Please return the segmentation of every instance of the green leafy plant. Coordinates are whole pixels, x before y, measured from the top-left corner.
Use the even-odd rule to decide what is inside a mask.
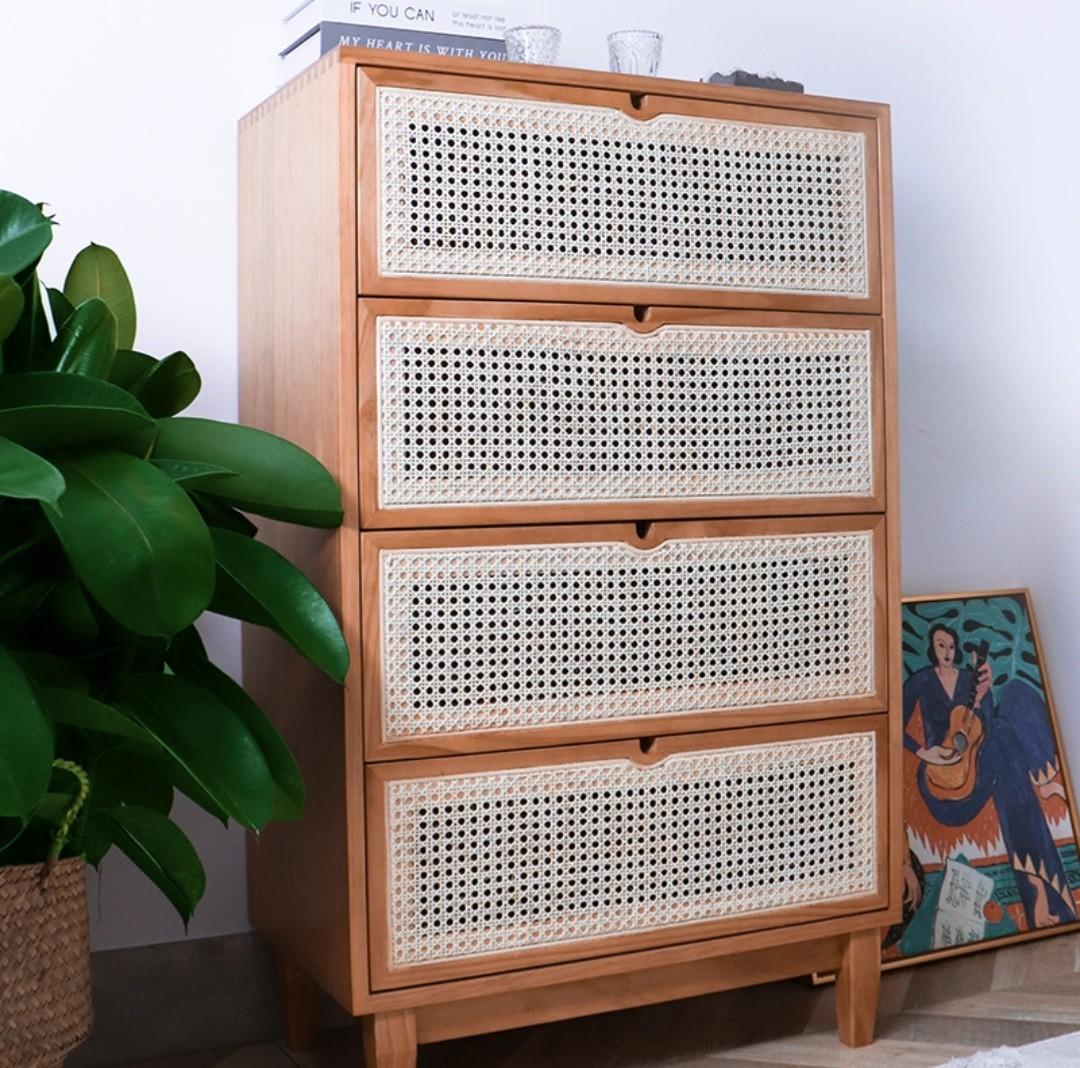
[[[82,855],[95,865],[115,845],[158,885],[187,923],[205,887],[205,874],[194,847],[169,815],[177,789],[219,819],[257,830],[271,820],[298,818],[305,797],[301,776],[285,742],[245,691],[209,659],[194,624],[206,610],[268,627],[339,683],[344,679],[349,656],[337,620],[312,584],[276,550],[258,541],[248,513],[315,527],[334,528],[342,519],[340,494],[332,477],[313,457],[285,440],[252,428],[179,415],[199,393],[200,379],[193,362],[181,351],[159,359],[135,350],[136,308],[128,277],[113,251],[93,244],[77,255],[61,289],[43,287],[36,272],[54,227],[40,207],[10,192],[0,192],[0,866]]]

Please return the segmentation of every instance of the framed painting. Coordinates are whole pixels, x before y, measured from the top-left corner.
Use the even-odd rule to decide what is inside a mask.
[[[889,967],[1053,933],[1080,921],[1080,877],[1074,800],[1028,591],[1006,591],[904,598],[902,610],[903,658],[903,807],[908,850],[903,869],[903,920],[883,933],[883,965]]]

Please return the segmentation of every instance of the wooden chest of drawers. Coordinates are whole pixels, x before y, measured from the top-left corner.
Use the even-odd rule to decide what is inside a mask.
[[[316,983],[364,1021],[369,1064],[411,1065],[422,1042],[713,991],[819,969],[839,969],[839,1036],[850,1045],[871,1040],[878,976],[877,930],[897,918],[899,849],[898,555],[894,324],[887,108],[879,105],[552,68],[480,64],[342,49],[281,90],[240,125],[241,417],[312,450],[342,482],[347,522],[334,534],[271,530],[269,538],[302,563],[339,611],[354,659],[342,694],[260,631],[245,631],[245,680],[295,748],[309,787],[304,821],[271,827],[249,850],[251,916],[281,953],[291,1040],[303,1040]]]

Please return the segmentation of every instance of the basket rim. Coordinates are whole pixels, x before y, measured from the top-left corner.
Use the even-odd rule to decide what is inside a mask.
[[[39,861],[21,864],[0,864],[0,878],[3,878],[4,874],[9,872],[22,874],[39,871],[49,867],[49,861]],[[86,867],[86,857],[78,856],[65,858],[52,862],[52,870],[66,870],[78,866]]]

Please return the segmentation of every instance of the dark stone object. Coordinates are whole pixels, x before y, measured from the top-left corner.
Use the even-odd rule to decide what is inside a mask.
[[[714,73],[704,80],[710,83],[768,89],[798,93],[804,93],[804,85],[799,82],[787,80],[778,77],[762,76],[741,69],[737,69],[727,74]]]

